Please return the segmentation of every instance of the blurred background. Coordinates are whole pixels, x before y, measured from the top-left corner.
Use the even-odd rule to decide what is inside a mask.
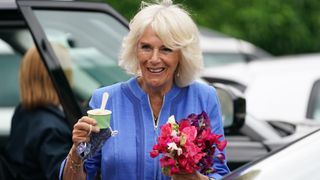
[[[316,0],[253,0],[211,0],[207,1],[199,0],[175,0],[174,2],[179,3],[185,7],[191,14],[197,24],[223,33],[227,35],[248,41],[274,55],[298,54],[316,52],[320,52],[320,30],[320,1]],[[131,19],[138,9],[140,5],[141,0],[106,0],[101,2],[107,2],[128,19]]]
[[[314,0],[199,0],[174,0],[181,5],[189,12],[200,28],[200,41],[203,52],[205,67],[200,80],[210,83],[217,83],[229,85],[231,90],[237,90],[237,94],[245,96],[246,102],[245,124],[240,128],[225,130],[226,137],[228,141],[228,164],[231,170],[264,156],[270,155],[274,151],[298,139],[320,127],[320,43],[319,38],[320,30],[320,0]],[[37,17],[43,29],[47,29],[47,37],[51,42],[64,44],[70,53],[73,64],[73,82],[68,85],[73,89],[66,96],[71,97],[75,95],[79,107],[85,112],[90,96],[94,89],[128,79],[129,77],[118,65],[118,51],[123,38],[129,30],[108,14],[102,15],[92,11],[73,13],[67,9],[62,12],[58,11],[42,12]],[[27,48],[33,44],[31,35],[17,9],[10,11],[4,11],[9,7],[1,6],[2,0],[0,0],[0,63],[2,68],[0,82],[0,151],[8,137],[14,107],[19,103],[18,78],[18,71],[21,58]],[[102,2],[108,4],[122,15],[129,20],[138,12],[142,0],[93,0],[90,2]],[[304,149],[319,150],[320,145],[315,143],[309,143],[299,150]],[[71,102],[69,107],[76,107],[75,103]],[[274,166],[279,161],[273,161],[270,165]],[[23,25],[17,28],[15,21]],[[290,161],[286,166],[295,165]],[[64,87],[69,84],[63,84],[59,86]],[[47,62],[53,61],[47,57]],[[310,167],[310,162],[304,165]],[[74,0],[78,1],[91,1],[89,0]],[[63,102],[68,103],[65,98]]]

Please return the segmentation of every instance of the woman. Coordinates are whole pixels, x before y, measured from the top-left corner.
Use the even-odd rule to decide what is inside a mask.
[[[58,179],[60,165],[67,154],[71,146],[71,132],[60,106],[59,99],[39,54],[36,47],[31,47],[26,53],[22,60],[20,68],[20,90],[21,102],[16,108],[12,120],[10,136],[6,149],[6,156],[12,165],[12,167],[17,176],[17,179],[31,179],[35,180],[54,179]]]
[[[120,61],[120,66],[136,76],[125,82],[98,89],[93,93],[90,103],[91,108],[99,108],[103,93],[108,92],[110,97],[106,108],[112,111],[111,126],[119,131],[118,135],[106,141],[101,151],[92,158],[82,161],[76,153],[76,147],[82,142],[88,142],[90,133],[99,131],[95,120],[84,116],[75,124],[73,132],[73,145],[65,162],[62,166],[63,170],[63,179],[93,179],[96,173],[100,171],[103,179],[170,179],[162,174],[158,159],[152,159],[149,154],[159,134],[159,126],[165,124],[171,114],[178,120],[186,117],[192,113],[200,113],[205,110],[210,117],[214,133],[223,135],[223,128],[219,102],[214,88],[194,81],[198,76],[203,66],[201,51],[199,44],[198,29],[186,11],[175,5],[169,0],[165,0],[159,4],[146,5],[133,19],[130,23],[130,32],[124,40]],[[227,164],[216,161],[215,165],[216,173],[206,176],[199,173],[173,175],[172,179],[204,179],[213,178],[218,179],[229,172]]]

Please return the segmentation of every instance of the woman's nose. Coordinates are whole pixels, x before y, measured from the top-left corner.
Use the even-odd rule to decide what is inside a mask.
[[[152,55],[151,60],[154,61],[158,61],[160,57],[159,54],[159,50],[158,49],[154,49],[152,53]]]

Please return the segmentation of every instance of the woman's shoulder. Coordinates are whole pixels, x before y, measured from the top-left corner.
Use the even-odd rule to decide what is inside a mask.
[[[189,95],[193,97],[195,96],[202,100],[203,101],[209,101],[207,100],[214,101],[212,100],[216,101],[218,100],[218,96],[215,87],[211,85],[206,83],[200,82],[195,81],[189,85],[188,91],[187,91]]]
[[[68,125],[67,121],[63,112],[58,106],[45,106],[47,107],[42,107],[37,109],[35,113],[35,115],[37,123],[42,124],[40,125],[44,128],[55,128],[55,127],[60,129],[62,127],[67,127]]]
[[[64,114],[62,110],[59,107],[55,106],[38,107],[32,110],[30,110],[23,108],[20,104],[16,109],[12,121],[13,124],[17,125],[19,124],[23,126],[28,126],[38,132],[45,129],[59,129],[63,130],[68,128],[68,124]]]
[[[109,94],[110,95],[114,93],[119,92],[120,88],[121,88],[121,84],[126,83],[124,82],[119,82],[108,86],[100,87],[102,88],[95,89],[92,95],[93,97],[95,96],[102,97],[102,95],[104,92],[108,92]]]
[[[216,90],[213,85],[208,84],[204,82],[195,81],[189,85],[189,89],[193,91],[199,91],[203,93],[216,93]]]
[[[92,95],[90,100],[89,105],[92,108],[98,108],[98,106],[100,106],[102,100],[103,94],[103,93],[108,92],[109,96],[109,98],[108,102],[112,102],[112,99],[116,97],[118,97],[122,95],[122,89],[123,85],[128,84],[133,80],[131,79],[125,82],[120,82],[107,86],[99,88],[95,90],[94,91]],[[107,105],[108,106],[110,103],[107,104]]]
[[[102,97],[102,95],[104,92],[108,92],[110,96],[113,96],[117,94],[115,93],[121,93],[121,90],[123,86],[124,85],[133,86],[131,85],[136,83],[136,77],[133,77],[129,79],[128,80],[123,82],[119,82],[114,84],[102,87],[95,90],[94,91],[92,95],[92,97]]]

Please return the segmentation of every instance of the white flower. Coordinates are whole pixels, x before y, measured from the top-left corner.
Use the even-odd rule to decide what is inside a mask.
[[[175,118],[174,115],[171,115],[168,119],[168,121],[167,122],[171,124],[176,124]]]
[[[177,132],[174,130],[173,129],[170,135],[173,137],[176,137],[177,136]]]
[[[182,149],[177,147],[177,145],[173,142],[166,144],[168,145],[168,149],[171,153],[172,152],[175,150],[176,150],[179,157],[182,153]]]
[[[178,132],[177,133],[177,129],[175,127],[179,126],[178,125],[175,120],[175,119],[174,115],[171,115],[168,119],[167,123],[170,123],[173,128],[172,127],[172,131],[171,136],[176,137]]]

